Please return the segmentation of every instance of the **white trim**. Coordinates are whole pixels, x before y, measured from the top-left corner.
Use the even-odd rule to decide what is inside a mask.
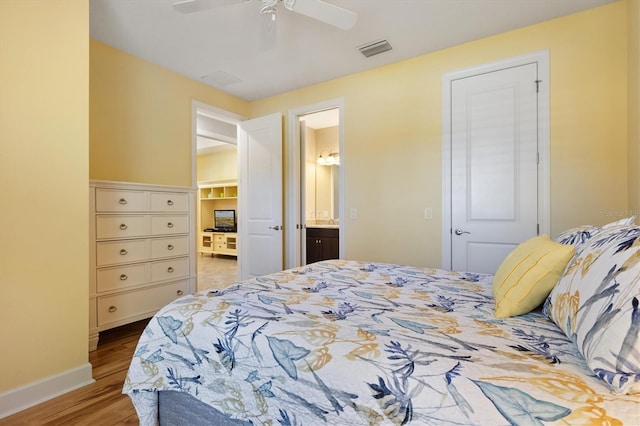
[[[64,394],[95,382],[92,376],[92,367],[89,362],[78,367],[25,385],[0,394],[0,419],[4,418]]]
[[[450,271],[452,264],[451,241],[451,154],[450,150],[451,132],[451,84],[453,80],[536,62],[538,69],[539,90],[538,101],[538,150],[539,154],[538,177],[538,219],[540,227],[539,234],[550,234],[550,145],[549,100],[550,75],[549,68],[549,50],[545,49],[537,52],[447,73],[442,78],[442,201],[442,268]]]
[[[339,207],[338,211],[339,217],[339,258],[344,259],[346,247],[345,228],[346,224],[345,215],[345,166],[348,162],[345,148],[344,113],[345,102],[343,97],[331,100],[325,101],[288,110],[287,153],[287,184],[285,188],[285,204],[286,214],[285,239],[285,265],[287,269],[303,264],[299,257],[300,249],[296,236],[298,231],[296,226],[301,215],[300,210],[300,174],[301,170],[299,138],[300,128],[298,117],[312,113],[335,108],[339,108],[339,151],[340,155],[339,180]]]

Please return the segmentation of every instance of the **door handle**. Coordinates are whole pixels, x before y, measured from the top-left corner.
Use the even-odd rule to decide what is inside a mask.
[[[281,229],[281,227],[277,225],[276,226],[270,227],[268,228],[271,229],[275,230],[277,231]]]
[[[456,229],[455,229],[454,233],[459,236],[463,234],[470,234],[470,232],[468,231],[464,231],[458,228]]]

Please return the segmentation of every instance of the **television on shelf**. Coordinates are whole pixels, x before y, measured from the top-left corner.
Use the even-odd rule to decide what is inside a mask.
[[[214,228],[216,231],[229,232],[236,232],[236,219],[235,210],[214,210]]]

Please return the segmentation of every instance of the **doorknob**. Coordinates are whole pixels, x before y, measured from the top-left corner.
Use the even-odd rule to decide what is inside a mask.
[[[281,229],[281,227],[277,225],[276,226],[270,227],[268,228],[271,229],[275,230],[277,231]]]
[[[459,236],[463,234],[470,234],[470,232],[468,231],[464,231],[458,228],[456,229],[455,229],[454,233]]]

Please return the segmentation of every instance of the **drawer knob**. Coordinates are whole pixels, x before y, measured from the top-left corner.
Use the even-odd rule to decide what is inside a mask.
[[[127,225],[123,223],[124,224],[121,224],[119,228],[121,229],[119,230],[125,230],[129,227]]]
[[[167,272],[169,273],[173,273],[174,272],[174,268],[170,266],[170,267],[167,268]]]
[[[120,276],[120,280],[123,281],[127,280],[128,278],[129,277],[125,274],[121,274]]]
[[[168,251],[169,250],[173,250],[174,248],[174,246],[170,244],[167,246]]]
[[[119,255],[127,255],[128,253],[126,249],[121,249],[119,253],[121,254]]]
[[[112,307],[111,305],[108,309],[108,312],[112,313],[117,311],[117,307],[116,307],[112,305]]]
[[[184,294],[183,290],[177,290],[176,294],[179,296],[182,296]]]
[[[167,225],[168,228],[173,228],[173,226],[174,226],[172,222],[168,222]]]
[[[119,200],[119,204],[123,205],[127,204],[127,200],[123,198],[120,198]]]
[[[167,199],[167,205],[171,206],[175,204],[174,203],[170,198],[168,201]]]

